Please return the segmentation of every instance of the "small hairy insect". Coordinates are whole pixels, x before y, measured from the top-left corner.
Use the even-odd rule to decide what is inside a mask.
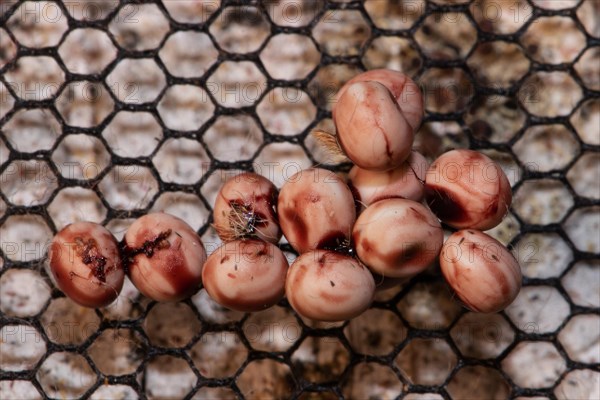
[[[507,307],[516,297],[520,291],[522,279],[521,270],[517,261],[504,245],[488,235],[480,231],[468,229],[456,232],[450,236],[443,246],[440,256],[440,262],[441,270],[447,282],[466,307],[476,312],[491,313],[500,311]]]
[[[290,178],[281,189],[278,201],[278,211],[280,224],[285,236],[292,247],[300,253],[315,249],[332,249],[342,250],[349,245],[351,232],[356,216],[354,201],[351,191],[341,178],[334,173],[325,169],[311,168],[297,173]]]
[[[437,218],[422,204],[407,199],[387,199],[375,203],[368,207],[358,218],[353,230],[353,239],[359,259],[374,272],[385,277],[397,278],[410,277],[426,269],[438,256],[443,243],[443,231]]]
[[[332,112],[333,119],[337,132],[337,141],[343,151],[354,164],[363,169],[381,171],[397,168],[407,159],[410,153],[414,135],[421,122],[423,112],[422,95],[417,85],[407,76],[399,72],[388,70],[373,70],[359,75],[347,82],[339,91]]]
[[[145,296],[158,301],[179,301],[192,295],[198,290],[202,280],[202,269],[206,259],[206,253],[200,238],[190,226],[180,219],[171,215],[163,213],[151,213],[136,220],[128,229],[124,238],[123,255],[124,263],[131,281]]]
[[[67,226],[57,233],[51,244],[48,257],[51,274],[58,288],[74,301],[80,305],[93,308],[106,306],[116,299],[122,288],[124,280],[124,273],[119,252],[118,243],[110,231],[98,224],[90,222],[77,222]]]
[[[426,179],[426,197],[430,208],[443,222],[455,228],[462,229],[470,228],[474,229],[487,230],[497,226],[502,220],[508,211],[512,200],[511,186],[506,176],[500,167],[492,160],[484,154],[471,150],[462,149],[446,152],[434,161],[427,172]]]
[[[288,263],[286,257],[278,247],[271,243],[258,240],[238,240],[225,243],[209,256],[202,273],[204,286],[211,298],[224,307],[234,310],[245,312],[250,312],[263,310],[274,305],[284,296],[286,275],[288,268]]]
[[[220,238],[225,242],[245,238],[256,238],[273,243],[277,243],[282,235],[280,230],[275,209],[277,202],[277,189],[271,181],[255,173],[246,172],[229,179],[222,187],[216,199],[213,212],[214,226]]]
[[[315,250],[300,255],[291,266],[288,272],[286,283],[286,295],[290,304],[298,314],[307,318],[323,321],[339,321],[353,318],[359,315],[369,307],[373,299],[375,290],[375,283],[372,275],[369,270],[356,259],[333,251],[321,250]]]
[[[429,165],[426,159],[418,152],[412,151],[408,159],[398,168],[386,171],[372,171],[363,169],[357,166],[352,167],[348,176],[348,184],[352,191],[356,201],[364,208],[380,200],[392,198],[403,198],[419,202],[423,199],[425,190],[425,175]]]

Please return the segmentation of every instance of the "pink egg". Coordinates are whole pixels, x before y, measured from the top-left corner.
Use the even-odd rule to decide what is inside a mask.
[[[277,202],[277,189],[271,181],[255,173],[246,172],[229,179],[222,187],[215,201],[213,215],[215,229],[222,241],[230,241],[245,238],[256,238],[274,243],[278,242],[281,236],[281,231],[279,227],[275,210]]]
[[[206,259],[206,253],[201,240],[195,231],[181,219],[165,213],[150,213],[136,220],[128,229],[124,238],[124,257],[130,279],[140,292],[151,299],[159,301],[177,301],[187,298],[198,291],[202,280],[202,269]]]
[[[410,154],[414,136],[414,129],[409,123],[390,91],[382,84],[375,81],[361,81],[350,84],[338,99],[334,121],[337,133],[337,138],[341,148],[351,161],[361,168],[369,170],[384,171],[398,167],[407,159]]]
[[[106,306],[116,299],[122,288],[124,280],[124,272],[119,252],[118,244],[112,233],[99,224],[88,222],[77,222],[67,226],[57,233],[51,244],[48,257],[50,270],[56,284],[67,296],[80,305],[93,308]]]
[[[412,151],[408,159],[398,168],[382,172],[366,170],[356,166],[351,169],[348,176],[348,184],[354,194],[356,201],[360,203],[363,208],[383,199],[394,198],[403,198],[419,202],[423,199],[425,190],[425,177],[429,164],[425,158],[418,152]]]
[[[204,286],[211,298],[223,306],[230,309],[245,312],[250,312],[263,310],[274,305],[284,296],[286,276],[288,268],[288,262],[282,251],[276,246],[271,243],[258,240],[238,240],[224,244],[209,256],[202,273]]]
[[[422,204],[407,199],[385,199],[377,202],[368,207],[358,218],[353,230],[353,240],[359,259],[375,273],[385,277],[398,278],[410,277],[426,269],[438,256],[443,243],[443,231],[437,218]]]
[[[336,96],[338,100],[344,93],[350,85],[357,82],[374,81],[384,85],[391,93],[396,100],[399,108],[406,118],[408,123],[412,128],[415,133],[420,126],[422,119],[424,110],[422,93],[418,85],[409,77],[405,74],[401,72],[388,69],[376,69],[361,73],[348,81],[338,92]],[[331,113],[335,119],[337,109],[337,105],[335,102]]]
[[[467,229],[456,232],[450,236],[443,246],[440,256],[440,266],[445,279],[457,295],[469,309],[478,312],[491,313],[500,311],[507,307],[516,297],[520,291],[522,279],[521,270],[517,261],[504,245],[483,232],[476,230]]]
[[[484,154],[471,150],[453,150],[443,154],[431,164],[426,176],[426,196],[430,208],[443,222],[455,228],[462,229],[470,228],[474,229],[487,230],[497,226],[508,212],[512,199],[510,183],[501,168],[492,160]]]
[[[301,171],[289,178],[280,191],[278,202],[278,212],[281,229],[291,246],[300,253],[315,249],[340,249],[349,246],[352,227],[356,218],[356,213],[353,196],[350,190],[343,180],[334,173],[324,169],[312,168]]]
[[[288,272],[286,283],[286,296],[293,309],[303,317],[323,321],[340,321],[353,318],[359,315],[369,307],[374,297],[375,283],[370,271],[356,259],[333,251],[321,250],[315,250],[300,255],[292,264]]]

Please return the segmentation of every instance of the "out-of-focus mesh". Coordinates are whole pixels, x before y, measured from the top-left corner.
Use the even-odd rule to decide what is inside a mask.
[[[502,398],[531,397],[580,399],[598,395],[599,233],[599,29],[597,1],[557,0],[305,1],[241,2],[145,1],[4,2],[0,2],[0,242],[1,338],[0,392],[5,396],[123,398],[328,398]],[[490,232],[516,252],[524,271],[524,290],[513,306],[498,315],[478,316],[458,307],[435,267],[395,289],[380,292],[372,308],[359,318],[342,324],[321,324],[297,318],[285,300],[271,310],[248,315],[222,310],[209,301],[204,291],[179,304],[157,304],[141,297],[128,282],[115,307],[92,311],[76,307],[52,286],[43,267],[45,248],[52,234],[75,218],[96,220],[121,236],[131,220],[153,210],[165,210],[185,217],[213,251],[216,245],[209,218],[213,198],[224,178],[239,170],[260,169],[265,175],[271,162],[281,162],[272,170],[281,185],[282,164],[305,167],[317,163],[344,173],[350,165],[331,163],[308,135],[315,126],[331,129],[330,106],[333,93],[355,73],[371,68],[400,68],[424,88],[427,112],[415,145],[430,159],[453,147],[468,147],[484,151],[506,168],[516,199],[504,224]],[[202,51],[186,47],[187,40],[202,46]],[[97,54],[85,53],[86,46],[103,49]],[[281,246],[293,258],[291,247]]]

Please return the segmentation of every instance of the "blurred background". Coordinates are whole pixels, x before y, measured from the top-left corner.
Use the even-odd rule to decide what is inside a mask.
[[[600,399],[600,2],[593,0],[464,0],[274,1],[124,0],[0,1],[0,399],[74,398],[113,399],[227,399],[231,398],[370,399]],[[431,161],[450,148],[474,148],[501,164],[513,186],[514,205],[504,222],[489,233],[510,247],[522,266],[525,284],[517,300],[504,312],[487,316],[468,312],[456,302],[435,266],[405,284],[379,293],[373,307],[357,319],[334,325],[299,319],[284,300],[276,307],[253,315],[227,311],[210,300],[204,290],[180,304],[157,304],[142,297],[128,280],[116,304],[95,311],[77,306],[52,286],[45,269],[47,246],[55,232],[69,223],[85,219],[103,224],[120,239],[132,220],[150,211],[166,211],[182,218],[198,231],[210,253],[221,243],[210,225],[211,206],[223,181],[242,170],[255,170],[279,185],[300,169],[315,165],[345,173],[351,166],[335,162],[308,133],[315,128],[336,132],[329,116],[336,91],[353,75],[374,68],[390,68],[409,74],[424,90],[426,115],[414,146]],[[296,257],[282,241],[290,261]]]

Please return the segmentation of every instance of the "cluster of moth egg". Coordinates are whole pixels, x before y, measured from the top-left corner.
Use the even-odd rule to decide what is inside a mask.
[[[145,295],[157,301],[176,301],[192,295],[203,284],[210,296],[223,307],[246,312],[258,311],[273,306],[285,296],[299,315],[316,320],[337,321],[355,317],[369,307],[377,289],[390,287],[423,271],[438,260],[444,277],[459,299],[470,309],[481,312],[497,312],[515,300],[521,285],[520,266],[505,246],[481,231],[493,228],[501,222],[511,203],[511,186],[500,167],[485,155],[471,150],[453,150],[442,155],[430,165],[422,155],[412,149],[413,140],[423,115],[422,97],[418,86],[404,74],[388,70],[374,70],[356,76],[340,90],[332,112],[337,135],[320,135],[322,142],[334,147],[354,163],[346,180],[325,168],[309,168],[289,177],[279,191],[270,180],[248,171],[232,178],[223,185],[214,204],[213,225],[224,243],[208,257],[199,236],[182,220],[164,213],[149,214],[132,223],[120,245],[106,229],[98,225],[84,222],[70,225],[58,233],[50,250],[50,266],[57,285],[69,296],[81,304],[93,307],[106,305],[117,297],[126,272],[134,284]],[[278,245],[282,235],[299,255],[291,265]],[[445,242],[442,224],[457,230]]]
[[[355,317],[368,308],[378,288],[387,288],[421,272],[437,261],[448,283],[465,305],[474,311],[493,312],[503,309],[514,300],[521,286],[521,273],[518,264],[506,247],[481,231],[493,228],[501,222],[511,203],[510,185],[501,168],[484,154],[470,150],[455,150],[445,153],[430,165],[422,155],[412,149],[414,135],[420,124],[423,112],[421,93],[417,85],[404,74],[388,70],[373,70],[354,77],[340,91],[332,113],[337,132],[335,142],[341,152],[355,164],[345,180],[327,169],[313,168],[301,171],[289,178],[279,192],[269,180],[256,174],[246,173],[233,178],[224,185],[214,206],[214,220],[217,231],[226,244],[209,258],[203,274],[206,290],[218,303],[233,309],[252,311],[273,305],[285,295],[297,313],[311,319],[337,321]],[[290,267],[277,246],[282,233],[299,255]],[[444,242],[443,224],[458,230]]]

